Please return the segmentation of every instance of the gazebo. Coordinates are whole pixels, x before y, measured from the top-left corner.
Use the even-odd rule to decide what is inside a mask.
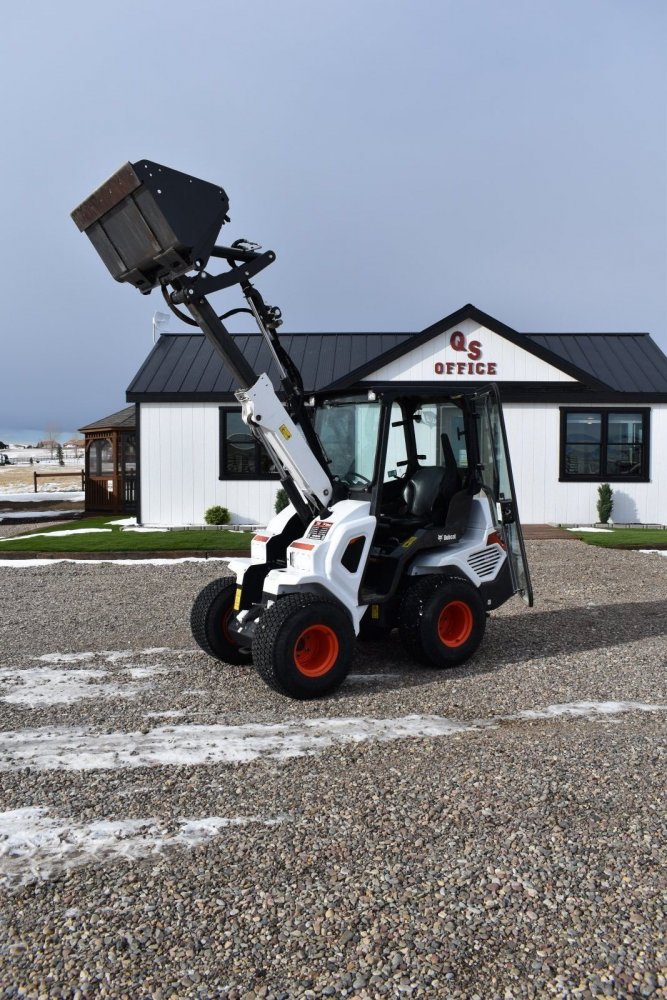
[[[85,438],[85,511],[119,512],[136,512],[137,456],[136,431],[136,407],[132,405],[79,429]]]

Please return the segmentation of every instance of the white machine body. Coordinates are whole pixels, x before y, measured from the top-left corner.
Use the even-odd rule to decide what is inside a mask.
[[[326,519],[314,519],[303,536],[287,546],[287,567],[269,570],[264,582],[264,594],[269,605],[287,593],[305,591],[331,595],[348,610],[358,635],[361,620],[371,605],[359,603],[359,590],[369,556],[376,527],[376,518],[370,514],[370,503],[366,501],[343,500],[334,505]],[[420,552],[410,564],[407,575],[413,576],[456,571],[477,587],[496,578],[507,558],[506,548],[498,532],[498,526],[487,496],[481,491],[473,500],[467,531],[458,542],[449,543],[443,531],[441,548]],[[253,564],[266,562],[266,545],[272,537],[281,533],[295,510],[289,505],[275,517],[262,532],[255,535],[251,545],[251,557],[231,559],[228,567],[241,587],[246,569]],[[352,543],[359,546],[354,568],[347,568],[343,560]],[[238,611],[238,617],[241,622],[248,612]]]

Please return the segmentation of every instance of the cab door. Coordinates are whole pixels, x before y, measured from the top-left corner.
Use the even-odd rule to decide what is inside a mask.
[[[507,547],[514,587],[528,606],[533,606],[533,593],[516,498],[505,426],[499,392],[496,385],[491,385],[469,397],[470,407],[475,418],[478,452],[478,473],[493,501],[498,522],[502,525]]]

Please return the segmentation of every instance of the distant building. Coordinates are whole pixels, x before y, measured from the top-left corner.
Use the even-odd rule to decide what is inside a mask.
[[[597,484],[609,481],[614,491],[614,520],[619,523],[664,523],[667,506],[667,463],[664,459],[664,442],[667,438],[667,359],[647,333],[519,333],[469,304],[420,333],[362,333],[286,334],[280,338],[300,369],[307,392],[350,393],[397,385],[441,385],[444,390],[469,389],[496,381],[501,391],[521,517],[524,523],[586,524],[596,522]],[[230,508],[234,522],[264,524],[271,516],[279,482],[241,420],[231,376],[204,335],[162,335],[127,390],[127,401],[136,404],[141,459],[138,520],[151,525],[202,524],[205,510],[216,503]],[[256,372],[266,371],[278,387],[279,375],[260,335],[234,335],[237,343]]]

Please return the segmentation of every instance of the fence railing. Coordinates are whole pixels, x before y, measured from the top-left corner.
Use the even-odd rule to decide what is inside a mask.
[[[37,480],[40,478],[44,478],[51,479],[57,477],[69,477],[76,476],[81,478],[81,489],[84,490],[85,486],[85,473],[82,469],[75,472],[59,472],[41,473],[35,472],[33,473],[34,485],[34,492],[38,493],[38,487]]]

